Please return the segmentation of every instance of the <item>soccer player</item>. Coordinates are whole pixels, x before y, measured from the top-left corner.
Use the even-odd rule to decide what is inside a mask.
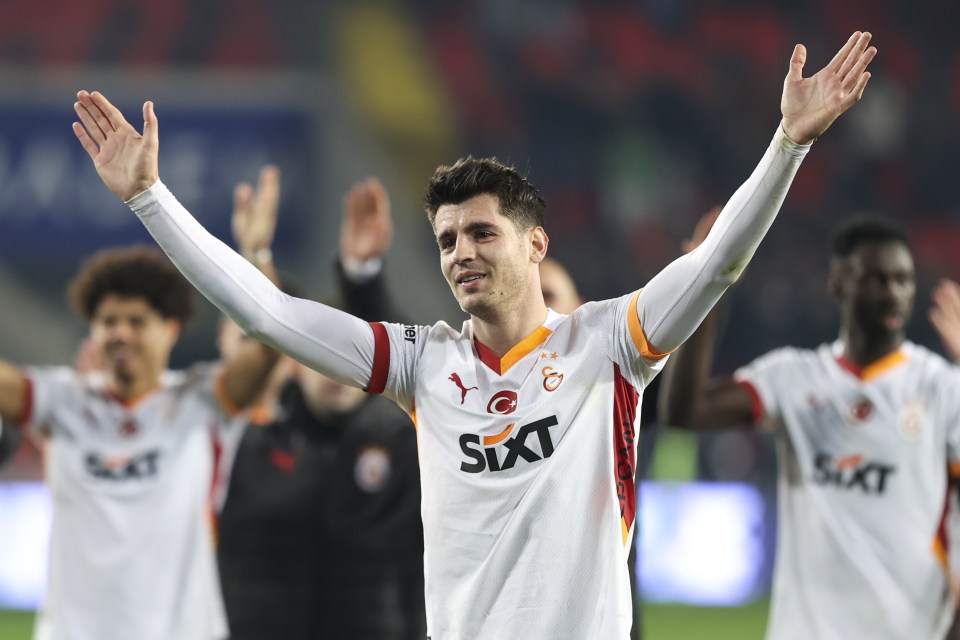
[[[840,310],[840,339],[813,350],[782,347],[738,370],[733,378],[708,378],[716,332],[716,318],[712,312],[697,331],[673,357],[662,382],[660,405],[665,424],[694,428],[755,425],[771,429],[777,440],[779,457],[778,544],[768,636],[771,640],[852,638],[941,640],[953,614],[944,536],[949,471],[960,467],[960,370],[936,354],[906,340],[905,329],[913,308],[916,285],[912,258],[904,231],[884,217],[855,218],[839,228],[832,241],[828,287]]]
[[[90,337],[102,371],[83,375],[71,367],[22,368],[0,360],[0,413],[6,425],[23,425],[31,435],[46,440],[46,472],[53,499],[48,591],[34,631],[37,640],[99,640],[114,638],[217,640],[227,636],[215,563],[208,500],[213,471],[211,428],[223,423],[257,394],[278,356],[273,350],[255,344],[217,370],[199,366],[184,372],[167,372],[170,353],[192,310],[193,290],[162,253],[146,246],[101,251],[86,261],[71,284],[70,295],[77,312],[89,323]]]
[[[671,263],[642,289],[615,299],[586,304],[567,316],[548,311],[540,291],[539,268],[549,243],[543,224],[544,201],[518,172],[491,160],[465,159],[438,169],[428,185],[427,212],[439,247],[441,271],[468,319],[459,331],[442,322],[427,327],[366,322],[321,304],[285,296],[233,251],[209,234],[158,180],[158,122],[151,102],[144,103],[144,132],[141,137],[102,94],[79,91],[74,131],[107,186],[130,206],[189,279],[249,333],[338,381],[391,397],[413,417],[417,430],[422,482],[428,628],[432,639],[497,638],[626,638],[633,616],[625,561],[634,519],[635,426],[640,393],[662,366],[667,354],[686,339],[746,264],[773,219],[810,144],[861,97],[870,75],[865,71],[876,52],[867,33],[855,32],[823,70],[808,78],[801,77],[807,51],[801,44],[794,49],[781,100],[782,122],[755,172],[731,199],[703,246]]]

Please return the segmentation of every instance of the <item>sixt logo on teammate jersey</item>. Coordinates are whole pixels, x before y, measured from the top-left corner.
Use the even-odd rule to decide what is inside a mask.
[[[141,479],[156,476],[158,472],[158,461],[161,451],[153,450],[137,455],[114,455],[104,456],[94,452],[88,453],[85,458],[85,468],[93,477],[113,481],[121,481]]]
[[[492,473],[513,468],[520,458],[530,463],[550,457],[555,449],[548,429],[559,424],[555,415],[516,428],[516,424],[511,422],[502,433],[492,436],[480,436],[476,434],[462,434],[459,440],[462,452],[473,462],[461,462],[461,471],[469,473],[479,473],[489,468]],[[526,445],[533,433],[537,435],[531,442],[539,442],[540,453]]]
[[[836,458],[828,454],[820,452],[815,455],[815,470],[813,479],[817,484],[852,490],[860,489],[867,494],[883,495],[888,479],[896,470],[894,466],[877,462],[867,461],[859,454],[850,455]]]

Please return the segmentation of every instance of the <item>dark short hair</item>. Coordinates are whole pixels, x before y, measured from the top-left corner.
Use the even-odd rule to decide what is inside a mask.
[[[897,221],[884,215],[874,214],[865,214],[852,217],[839,225],[832,235],[830,245],[832,258],[842,259],[850,256],[859,245],[867,243],[875,243],[894,242],[908,245],[908,236],[904,227]]]
[[[439,166],[429,181],[425,198],[425,207],[430,224],[434,225],[437,212],[442,205],[459,204],[479,195],[487,194],[497,197],[499,205],[499,213],[509,218],[521,229],[543,226],[546,203],[535,187],[513,167],[501,163],[494,158],[477,159],[469,156],[458,160],[451,166]]]
[[[126,298],[143,298],[161,317],[187,323],[194,311],[194,289],[162,251],[143,245],[129,247],[106,249],[96,253],[84,261],[79,271],[68,286],[68,297],[76,312],[88,322],[92,319],[102,299],[111,294]]]

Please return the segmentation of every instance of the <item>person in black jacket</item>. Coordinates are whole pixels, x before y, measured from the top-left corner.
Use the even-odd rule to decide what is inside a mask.
[[[409,418],[390,401],[338,383],[302,365],[296,365],[293,379],[282,391],[273,422],[264,427],[248,427],[235,452],[226,500],[220,515],[220,572],[233,640],[269,638],[309,639],[342,638],[380,640],[422,640],[426,635],[419,477],[415,430]],[[346,310],[368,320],[396,319],[380,270],[366,275],[362,270],[367,253],[389,243],[392,230],[386,193],[379,184],[368,181],[355,186],[345,197],[338,276]]]

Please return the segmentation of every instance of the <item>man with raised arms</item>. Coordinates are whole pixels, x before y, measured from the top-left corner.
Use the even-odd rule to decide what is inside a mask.
[[[369,323],[322,305],[284,295],[237,254],[208,233],[158,180],[158,122],[151,102],[145,103],[142,137],[100,93],[79,92],[74,130],[107,186],[128,204],[188,278],[250,334],[337,380],[391,397],[411,415],[417,428],[422,483],[428,629],[432,640],[487,638],[622,639],[628,636],[632,610],[626,564],[634,517],[634,465],[640,393],[746,265],[775,216],[808,146],[863,95],[876,49],[868,46],[871,34],[856,32],[822,71],[803,79],[806,50],[801,44],[794,49],[781,100],[783,119],[757,169],[731,198],[703,246],[668,265],[642,289],[611,300],[587,303],[567,316],[549,310],[542,299],[538,266],[547,253],[548,238],[543,226],[544,200],[519,173],[494,161],[468,158],[438,169],[428,185],[427,212],[439,246],[442,272],[468,319],[459,331],[442,322],[427,327]]]

